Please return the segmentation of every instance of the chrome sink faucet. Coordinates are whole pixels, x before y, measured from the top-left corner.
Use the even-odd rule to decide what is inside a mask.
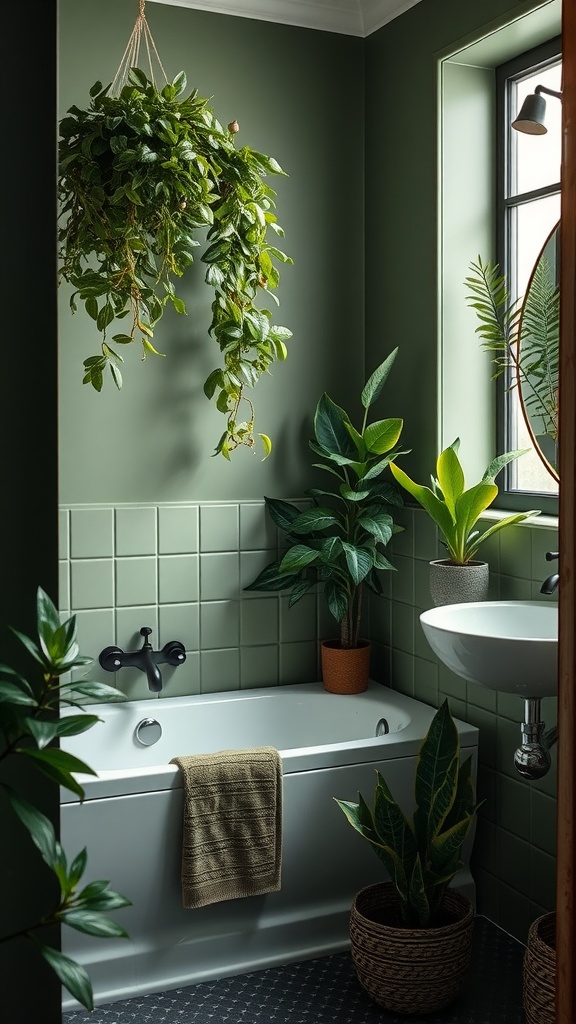
[[[554,573],[546,578],[541,587],[540,591],[542,594],[549,595],[555,591],[559,583],[559,573]],[[547,561],[557,560],[559,557],[559,552],[548,551],[545,556]]]

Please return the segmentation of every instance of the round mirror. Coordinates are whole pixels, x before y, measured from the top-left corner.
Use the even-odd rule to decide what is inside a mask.
[[[560,221],[548,236],[531,273],[521,310],[518,335],[519,340],[516,359],[518,390],[522,410],[532,442],[541,460],[555,480],[559,482],[558,463],[558,399],[559,377]]]

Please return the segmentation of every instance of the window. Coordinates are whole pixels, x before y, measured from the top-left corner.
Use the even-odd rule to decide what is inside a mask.
[[[498,141],[497,146],[498,169],[497,178],[497,260],[506,279],[511,298],[521,300],[526,293],[533,268],[547,240],[560,218],[561,109],[560,99],[545,94],[547,134],[527,135],[512,129],[511,125],[526,96],[539,85],[557,92],[561,91],[561,41],[559,37],[497,68]],[[541,495],[558,495],[558,485],[535,450],[523,415],[517,386],[513,386],[515,372],[510,368],[507,377],[499,378],[498,427],[499,449],[531,448],[530,452],[510,465],[505,486],[510,495],[532,492]],[[552,505],[545,510],[554,511]]]

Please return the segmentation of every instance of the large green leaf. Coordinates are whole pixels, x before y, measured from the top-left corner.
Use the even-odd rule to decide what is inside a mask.
[[[299,579],[299,573],[289,574],[280,571],[280,561],[275,561],[264,568],[252,582],[244,587],[245,590],[270,591],[282,590],[291,587]]]
[[[84,790],[72,773],[88,774],[96,776],[97,772],[84,762],[66,751],[54,748],[50,748],[41,750],[19,747],[16,752],[32,759],[39,769],[53,781],[59,785],[70,790],[83,799],[84,795]]]
[[[494,481],[495,478],[506,465],[520,457],[529,451],[529,449],[520,449],[508,452],[496,457],[487,468],[483,477],[483,481]]]
[[[292,531],[297,534],[307,534],[312,532],[325,530],[335,526],[340,527],[342,524],[341,517],[328,507],[315,507],[304,511],[292,522],[291,527]]]
[[[374,563],[373,555],[364,548],[358,547],[347,542],[342,542],[342,546],[344,551],[346,562],[350,575],[356,585],[360,584],[373,567]]]
[[[37,847],[48,866],[52,868],[57,860],[57,841],[52,823],[37,807],[6,784],[2,785],[14,812],[28,831],[34,843]]]
[[[64,954],[48,946],[37,941],[41,954],[48,963],[64,986],[78,1002],[91,1012],[94,1008],[92,987],[89,976],[82,966]]]
[[[473,558],[480,545],[487,539],[506,526],[514,525],[519,523],[530,517],[534,517],[540,515],[540,510],[529,510],[529,511],[512,515],[499,520],[483,532],[478,534],[472,543],[468,542],[467,546],[468,556]]]
[[[498,493],[498,487],[494,483],[482,482],[467,490],[457,498],[455,510],[456,528],[454,542],[454,550],[451,554],[455,561],[464,562],[468,560],[468,554],[466,549],[468,537],[483,512],[491,505]]]
[[[392,537],[393,521],[391,517],[377,506],[369,506],[361,511],[357,521],[360,526],[383,544],[387,544]]]
[[[445,700],[433,718],[419,752],[415,778],[415,787],[416,809],[414,813],[414,822],[420,850],[424,849],[440,829],[456,798],[459,762],[459,740],[458,731],[450,713],[447,700]]]
[[[347,414],[325,393],[318,402],[314,418],[314,431],[317,442],[326,453],[356,460],[358,452],[344,423],[348,420]]]
[[[31,693],[25,692],[21,686],[6,680],[0,679],[0,704],[18,705],[32,707],[37,707],[38,703],[36,699]]]
[[[437,476],[443,497],[453,519],[455,518],[456,501],[463,493],[465,486],[464,474],[458,456],[452,447],[448,447],[439,456],[437,462]]]
[[[281,560],[279,568],[281,573],[293,573],[314,562],[319,560],[319,552],[311,547],[301,544],[296,544],[289,549]]]
[[[284,530],[289,530],[293,521],[301,514],[302,509],[291,503],[278,499],[268,497],[264,497],[266,509],[270,516],[277,526]]]
[[[397,482],[402,486],[420,503],[440,529],[446,539],[450,541],[454,535],[454,523],[450,512],[445,503],[438,498],[429,488],[415,483],[402,469],[392,462],[390,468],[393,475]]]
[[[379,842],[395,851],[402,863],[406,876],[410,878],[417,853],[417,847],[415,835],[404,814],[394,798],[385,780],[379,771],[376,771],[377,780],[373,815],[375,831]]]
[[[391,418],[375,422],[367,426],[363,435],[364,441],[369,452],[377,454],[384,454],[390,451],[398,441],[403,427],[403,420],[398,418]]]
[[[349,594],[345,587],[334,579],[327,579],[324,585],[324,594],[330,613],[339,624],[345,619],[348,610],[349,600]]]
[[[378,367],[373,372],[364,386],[361,396],[362,407],[367,410],[379,396],[387,379],[398,352],[397,346]]]
[[[119,938],[128,937],[127,932],[122,927],[112,920],[104,916],[98,911],[87,910],[82,908],[71,908],[62,912],[59,916],[62,922],[79,931],[89,935],[106,938]]]

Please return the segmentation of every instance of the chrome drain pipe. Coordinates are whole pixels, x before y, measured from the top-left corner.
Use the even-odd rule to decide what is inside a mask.
[[[541,719],[541,698],[529,698],[524,701],[525,708],[524,717],[521,727],[522,742],[515,752],[514,757],[514,763],[517,771],[525,778],[532,780],[541,778],[549,771],[551,764],[550,748],[558,741],[558,729],[556,725],[545,733],[545,724]]]

